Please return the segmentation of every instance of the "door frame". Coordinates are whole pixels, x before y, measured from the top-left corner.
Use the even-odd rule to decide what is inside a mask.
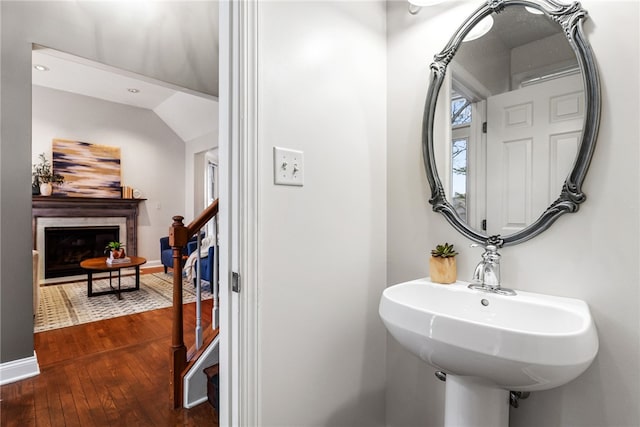
[[[259,340],[257,292],[258,284],[258,248],[259,178],[260,174],[258,144],[258,1],[235,1],[231,2],[220,2],[220,91],[219,102],[220,136],[219,140],[220,226],[222,245],[220,253],[220,297],[222,302],[220,311],[220,424],[228,426],[244,426],[259,425],[258,416],[260,405],[258,344]],[[240,292],[232,291],[234,273],[239,275]]]

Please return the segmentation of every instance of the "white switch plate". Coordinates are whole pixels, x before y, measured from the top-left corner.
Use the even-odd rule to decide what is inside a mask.
[[[295,150],[278,147],[274,147],[274,184],[279,185],[303,186],[304,182],[304,155],[302,151]]]

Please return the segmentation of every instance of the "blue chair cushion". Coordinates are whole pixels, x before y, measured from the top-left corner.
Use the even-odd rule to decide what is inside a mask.
[[[164,237],[160,238],[160,242],[161,262],[164,267],[164,272],[167,273],[167,268],[173,268],[173,251],[169,244],[169,236]],[[197,236],[193,236],[189,241],[187,245],[191,244],[192,242],[194,245],[197,240]],[[182,255],[186,257],[189,253],[188,246],[183,249]],[[204,234],[202,232],[201,238]]]
[[[201,267],[201,279],[206,281],[211,284],[213,282],[214,262],[214,256],[215,246],[208,247],[208,253],[206,257],[202,257],[200,261]],[[197,242],[189,242],[187,247],[189,253],[194,252],[197,248]],[[195,285],[196,276],[194,273],[194,287]]]

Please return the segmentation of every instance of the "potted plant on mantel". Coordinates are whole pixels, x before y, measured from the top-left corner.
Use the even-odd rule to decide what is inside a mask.
[[[453,244],[444,243],[444,245],[437,245],[436,249],[432,250],[429,265],[430,275],[431,281],[435,283],[448,284],[454,283],[457,279],[456,257],[457,253],[454,249]]]
[[[33,179],[32,181],[33,193],[37,194],[35,190],[38,189],[40,194],[44,196],[49,196],[52,194],[53,184],[60,184],[64,183],[64,176],[54,173],[51,164],[46,157],[44,152],[39,155],[40,163],[33,165],[32,173]]]

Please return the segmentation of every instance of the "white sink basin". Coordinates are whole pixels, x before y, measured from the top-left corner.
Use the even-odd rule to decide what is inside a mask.
[[[565,384],[578,376],[588,368],[598,352],[598,337],[588,306],[584,301],[518,291],[516,296],[502,296],[467,288],[468,283],[460,282],[450,285],[434,284],[425,278],[388,287],[383,293],[379,308],[380,315],[391,335],[410,351],[426,362],[450,375],[475,377],[491,386],[514,391],[532,391],[549,389]]]

